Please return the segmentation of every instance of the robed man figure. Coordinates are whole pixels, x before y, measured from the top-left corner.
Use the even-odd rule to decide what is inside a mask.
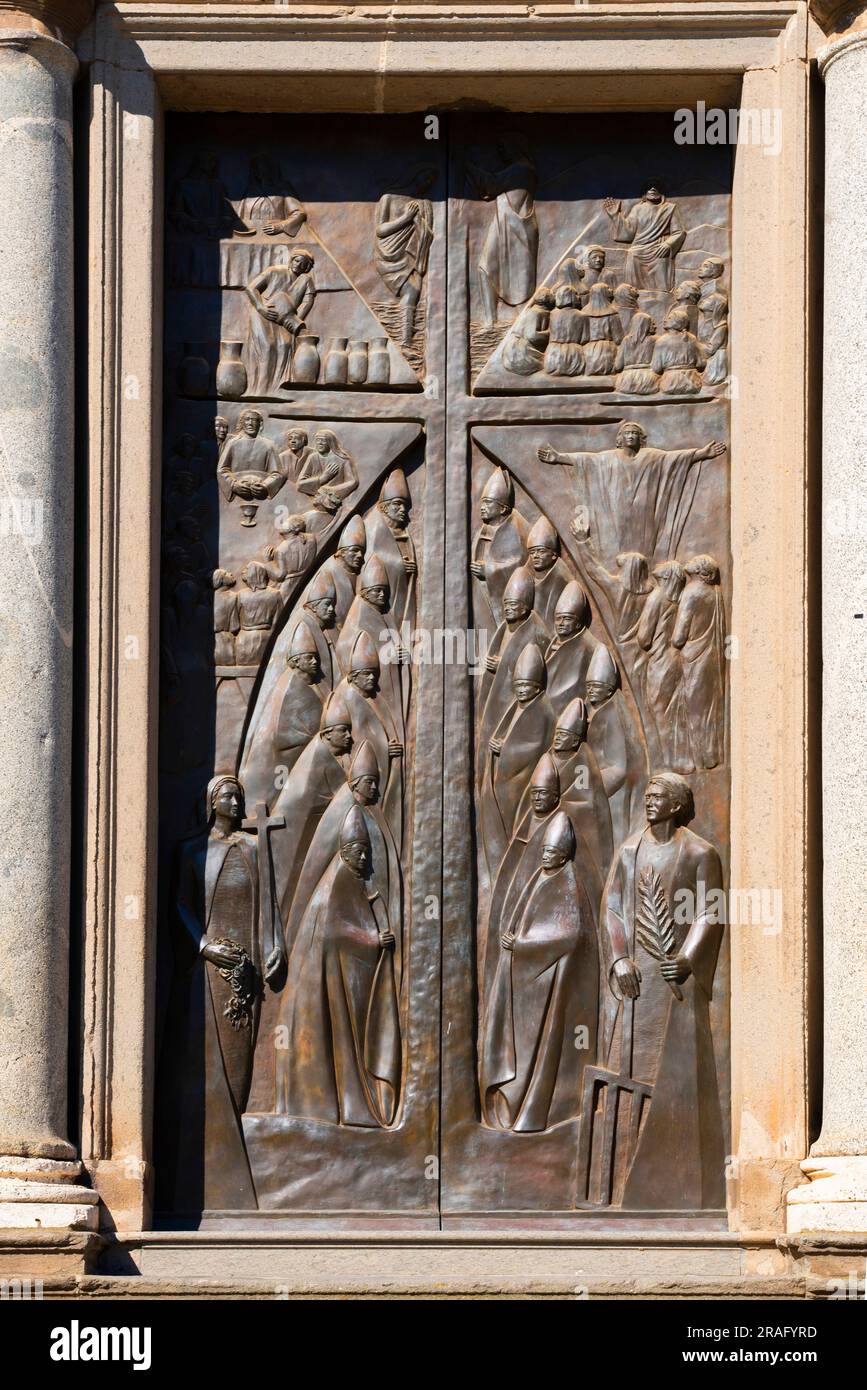
[[[381,897],[370,886],[372,867],[371,843],[362,808],[354,804],[346,815],[339,836],[339,847],[310,900],[290,955],[281,1018],[288,1031],[288,1044],[278,1078],[278,1112],[342,1125],[372,1128],[389,1126],[395,1116],[399,1095],[401,1064],[401,1033],[393,963],[394,933]]]
[[[503,595],[510,576],[526,559],[528,523],[514,505],[514,490],[510,475],[503,468],[495,468],[485,485],[480,502],[481,524],[473,537],[471,567],[472,573],[484,588],[483,592],[492,616],[495,630],[503,621]]]
[[[574,1117],[579,1112],[583,1067],[594,1058],[592,1046],[597,1015],[599,975],[597,937],[592,911],[574,864],[575,840],[568,817],[557,811],[546,827],[539,865],[517,906],[515,927],[502,933],[493,988],[481,1026],[480,1078],[483,1115],[487,1125],[523,1133],[540,1131]],[[575,1029],[587,1027],[591,1047],[577,1048]]]
[[[494,875],[514,832],[518,808],[541,749],[547,748],[554,728],[555,716],[545,694],[545,667],[540,648],[534,642],[525,647],[515,667],[513,682],[513,700],[494,731],[488,745],[481,794],[481,824],[483,845],[490,875]]]
[[[613,240],[630,246],[626,256],[625,277],[627,282],[643,290],[669,291],[673,289],[675,278],[675,258],[684,241],[686,233],[681,223],[676,204],[665,199],[661,191],[651,184],[642,197],[636,201],[628,212],[623,212],[619,199],[605,198],[603,205],[612,225]]]
[[[615,857],[605,891],[603,943],[604,972],[607,981],[603,1043],[610,1067],[612,1052],[619,1052],[620,1072],[653,1088],[636,1144],[628,1151],[622,1207],[643,1210],[716,1209],[725,1206],[725,1148],[710,1015],[714,976],[725,924],[721,863],[716,849],[686,827],[695,810],[690,785],[675,772],[654,773],[645,791],[646,824],[626,841]]]
[[[610,566],[621,552],[639,552],[652,564],[675,554],[696,494],[699,470],[694,466],[724,453],[725,445],[715,440],[704,446],[666,450],[648,447],[645,431],[635,422],[627,421],[620,424],[613,449],[561,453],[544,444],[536,451],[541,462],[571,464],[575,470],[577,515],[586,519],[593,547],[601,563]]]

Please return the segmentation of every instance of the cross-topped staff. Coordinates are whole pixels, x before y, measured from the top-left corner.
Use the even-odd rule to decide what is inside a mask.
[[[283,957],[282,926],[279,910],[273,891],[273,869],[269,831],[274,828],[285,828],[284,816],[269,816],[266,802],[258,801],[254,816],[246,818],[243,822],[244,829],[258,832],[258,857],[260,912],[263,925],[264,968],[263,973],[266,980],[275,974]]]

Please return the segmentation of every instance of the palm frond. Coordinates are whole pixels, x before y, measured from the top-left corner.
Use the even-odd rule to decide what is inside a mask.
[[[677,942],[668,900],[659,875],[652,867],[648,866],[639,873],[637,888],[636,921],[636,940],[653,959],[661,963],[677,955]],[[670,988],[678,1000],[683,1000],[682,990],[674,982],[668,981]]]
[[[675,931],[666,894],[659,875],[652,867],[645,867],[638,877],[638,901],[636,915],[636,936],[639,943],[654,959],[662,962],[676,951]]]

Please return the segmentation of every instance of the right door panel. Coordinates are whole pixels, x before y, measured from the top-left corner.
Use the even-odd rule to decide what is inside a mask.
[[[730,584],[728,414],[729,150],[675,145],[672,116],[471,116],[450,124],[447,614],[469,612],[476,661],[447,668],[446,750],[472,747],[472,765],[457,757],[445,782],[442,1201],[445,1216],[631,1211],[684,1216],[723,1209],[728,1102],[728,957],[725,898],[729,807],[726,704]]]

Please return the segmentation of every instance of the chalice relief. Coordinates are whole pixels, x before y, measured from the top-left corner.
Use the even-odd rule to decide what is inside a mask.
[[[243,411],[240,417],[238,433],[229,436],[221,448],[217,471],[218,482],[225,497],[231,501],[235,496],[241,500],[245,525],[254,525],[258,503],[275,496],[286,482],[286,474],[275,444],[263,433],[264,417],[258,410],[251,408]]]

